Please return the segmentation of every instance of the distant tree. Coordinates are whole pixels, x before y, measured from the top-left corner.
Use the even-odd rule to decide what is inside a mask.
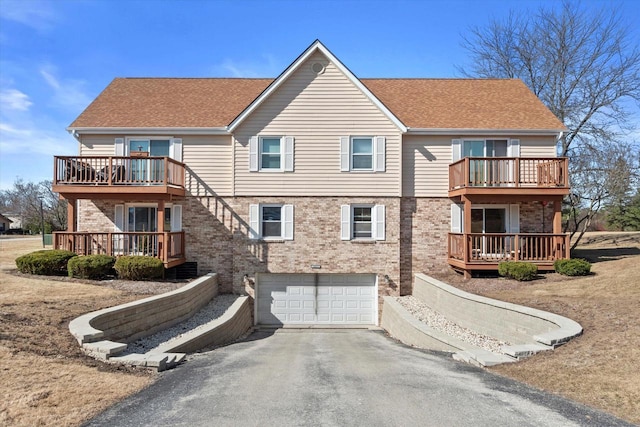
[[[632,155],[629,150],[629,145],[614,141],[601,141],[598,145],[598,149],[586,148],[579,146],[574,150],[574,154],[571,160],[573,164],[571,177],[572,183],[579,183],[578,191],[572,191],[565,209],[566,229],[571,230],[573,234],[577,233],[577,241],[581,238],[585,232],[591,229],[593,222],[598,216],[600,209],[615,206],[623,208],[629,203],[633,189],[637,187],[640,168],[640,163],[638,155]]]
[[[628,203],[613,206],[608,209],[607,216],[607,223],[610,228],[623,231],[640,231],[640,189],[638,189],[635,194]]]
[[[461,70],[465,75],[472,76],[502,78],[520,78],[564,124],[568,129],[559,141],[559,155],[570,157],[571,196],[566,199],[567,209],[573,215],[584,212],[579,218],[573,217],[573,233],[580,233],[573,246],[577,245],[582,235],[599,209],[621,194],[620,178],[631,171],[619,171],[634,164],[625,159],[615,158],[619,162],[615,168],[607,160],[612,149],[617,153],[626,153],[631,158],[637,158],[639,147],[624,140],[635,125],[629,103],[640,100],[640,50],[618,9],[608,7],[593,13],[578,2],[564,1],[559,6],[543,7],[535,13],[512,13],[504,21],[492,20],[487,26],[471,28],[469,34],[463,37],[463,47],[471,54],[472,64],[470,68]]]
[[[28,182],[18,179],[11,189],[0,191],[0,211],[19,215],[22,219],[22,228],[32,233],[39,233],[41,229],[41,216],[40,207],[42,198],[42,211],[44,218],[45,232],[49,233],[55,230],[60,230],[66,228],[66,204],[60,201],[58,195],[51,190],[51,181],[43,181],[39,183]]]

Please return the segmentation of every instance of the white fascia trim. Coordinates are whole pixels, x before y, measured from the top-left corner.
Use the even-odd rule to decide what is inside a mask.
[[[557,136],[562,135],[563,130],[557,129],[536,129],[532,130],[514,129],[462,129],[440,128],[408,128],[406,134],[417,135],[482,135],[505,136],[514,136],[518,135],[527,136]]]
[[[189,127],[155,128],[133,127],[69,127],[65,129],[73,135],[88,134],[116,134],[139,135],[171,135],[175,134],[186,135],[228,135],[230,133],[226,127],[215,128]]]
[[[407,127],[383,104],[378,99],[371,91],[367,89],[353,73],[318,40],[317,40],[304,52],[277,78],[228,126],[228,130],[232,132],[260,105],[276,90],[280,87],[282,83],[288,79],[290,75],[298,69],[303,62],[317,50],[324,54],[349,80],[369,98],[371,102],[375,105],[395,124],[397,128],[403,132],[407,132]]]

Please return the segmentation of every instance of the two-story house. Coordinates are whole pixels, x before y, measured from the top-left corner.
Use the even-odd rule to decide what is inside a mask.
[[[255,321],[262,324],[317,323],[327,324],[378,323],[378,296],[410,294],[413,274],[454,268],[468,275],[474,270],[496,270],[500,260],[526,260],[550,270],[555,259],[568,257],[568,239],[561,231],[561,200],[568,192],[567,159],[556,157],[556,143],[565,128],[520,80],[478,79],[359,79],[317,40],[275,79],[191,78],[116,78],[68,128],[79,141],[79,156],[55,157],[54,190],[68,201],[68,231],[55,234],[55,245],[82,253],[137,254],[160,257],[168,268],[195,261],[200,272],[217,271],[223,291],[247,292],[255,298]]]

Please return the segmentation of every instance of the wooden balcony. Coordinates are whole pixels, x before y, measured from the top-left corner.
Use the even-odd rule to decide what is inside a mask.
[[[184,164],[167,157],[134,156],[130,157],[116,156],[54,156],[54,177],[52,189],[66,198],[71,199],[84,198],[117,197],[122,198],[124,194],[138,197],[169,198],[174,195],[179,196],[185,196],[185,169]]]
[[[167,268],[185,263],[185,234],[183,230],[178,232],[54,232],[54,248],[69,250],[81,255],[90,255],[101,254],[113,256],[136,255],[148,256],[161,259]]]
[[[568,167],[568,158],[540,158],[506,157],[487,158],[483,157],[466,157],[449,165],[449,197],[453,197],[465,195],[488,195],[549,196],[563,196],[569,194]]]
[[[513,234],[505,233],[449,233],[448,240],[448,258],[449,264],[464,271],[483,270],[497,270],[499,263],[503,261],[524,261],[536,264],[540,270],[552,270],[554,261],[570,257],[569,234],[529,233],[517,233]]]

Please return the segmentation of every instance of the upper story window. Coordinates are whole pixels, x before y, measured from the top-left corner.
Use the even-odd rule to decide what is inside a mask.
[[[358,205],[345,205],[341,206],[341,240],[385,240],[385,205]]]
[[[249,208],[249,220],[250,228],[249,233],[251,239],[280,240],[293,240],[293,230],[294,212],[293,205],[271,204],[252,204]]]
[[[497,157],[520,157],[520,139],[498,139],[500,138],[490,139],[471,138],[469,139],[452,139],[452,161],[455,162],[465,157],[486,157],[490,158]]]
[[[370,137],[370,136],[346,136],[340,138],[341,162],[341,171],[381,172],[385,172],[386,150],[386,138],[381,136]]]
[[[260,140],[260,170],[281,170],[281,159],[282,155],[281,144],[281,137],[262,137]]]
[[[289,172],[294,170],[294,138],[290,136],[254,136],[249,139],[249,171],[262,171]]]
[[[139,137],[115,138],[114,142],[115,152],[115,156],[130,156],[134,153],[139,152],[146,153],[146,155],[154,157],[169,157],[179,162],[182,162],[182,138],[162,137],[163,136],[153,137],[143,136]]]
[[[463,140],[463,157],[507,157],[508,149],[508,140]]]
[[[351,139],[351,170],[373,170],[373,138],[369,137],[355,137]]]
[[[146,152],[151,156],[166,157],[170,157],[170,139],[129,139],[128,143],[129,153],[136,152]]]

